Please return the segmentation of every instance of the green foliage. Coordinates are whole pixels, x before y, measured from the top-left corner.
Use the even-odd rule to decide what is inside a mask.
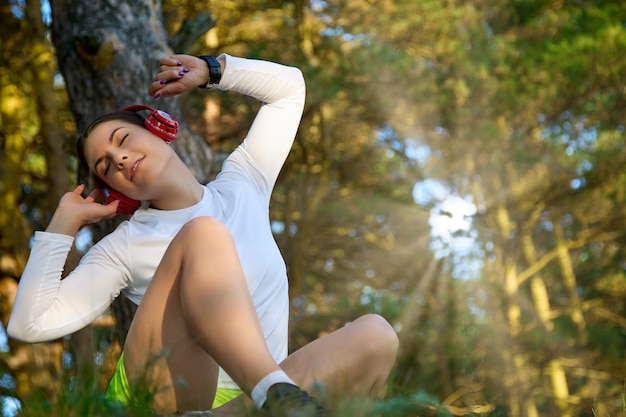
[[[31,417],[148,417],[155,415],[145,402],[139,401],[132,405],[127,407],[111,403],[92,385],[78,387],[75,381],[68,379],[62,385],[62,393],[57,399],[53,401],[35,396],[28,404],[23,405],[19,415]],[[448,417],[453,415],[445,405],[437,398],[422,391],[410,395],[389,397],[385,399],[376,399],[346,398],[334,406],[329,412],[329,417],[404,417],[408,415],[429,417],[431,416]],[[147,399],[152,397],[150,391],[144,391],[140,389],[133,392],[139,397]],[[246,415],[251,416],[258,415],[251,409]]]
[[[617,328],[610,328],[605,326],[595,325],[589,325],[587,330],[591,348],[596,349],[605,357],[610,360],[619,361],[624,361],[626,354],[623,348],[626,342],[626,336],[622,330]]]
[[[448,415],[452,404],[493,405],[491,415],[513,415],[514,408],[533,400],[542,415],[583,415],[590,400],[606,415],[623,414],[624,335],[626,288],[624,282],[626,182],[623,116],[625,108],[623,75],[626,71],[626,8],[621,0],[558,2],[548,0],[414,1],[361,0],[313,2],[204,2],[173,0],[164,2],[166,26],[171,36],[200,11],[210,11],[218,25],[191,47],[190,53],[227,53],[273,60],[301,67],[308,85],[307,103],[300,132],[275,191],[270,218],[284,228],[275,235],[289,265],[294,292],[293,346],[298,346],[365,313],[382,313],[396,328],[401,340],[401,351],[384,400],[342,404],[345,415]],[[453,280],[453,268],[471,264],[469,256],[448,256],[433,270],[428,212],[413,203],[412,187],[427,178],[442,184],[451,195],[470,196],[478,209],[470,232],[458,229],[451,235],[469,238],[481,258],[475,281]],[[20,166],[20,176],[2,178],[2,185],[17,184],[29,223],[40,229],[47,218],[45,149],[38,138],[39,122],[31,116],[20,119],[21,141],[5,136],[9,119],[3,119],[3,146],[19,143],[25,147],[12,155]],[[220,108],[213,148],[225,154],[239,143],[259,104],[240,96],[216,92],[210,95]],[[13,82],[22,90],[23,108],[34,109],[30,82],[17,82],[30,60],[18,51],[27,50],[21,22],[5,13],[2,52],[13,71],[2,70],[4,93]],[[84,393],[69,381],[58,401],[28,402],[33,415],[97,415],[102,397]],[[570,399],[557,400],[547,363],[564,358]],[[185,99],[186,122],[203,127],[206,95],[197,93]],[[538,289],[531,286],[532,277],[544,285],[547,316],[541,316]],[[417,147],[428,151],[424,158],[415,158],[410,152]],[[567,247],[565,258],[556,255],[559,240]],[[71,138],[73,125],[66,116],[65,130]],[[561,402],[571,404],[569,411],[558,408]],[[462,387],[468,393],[453,396]]]

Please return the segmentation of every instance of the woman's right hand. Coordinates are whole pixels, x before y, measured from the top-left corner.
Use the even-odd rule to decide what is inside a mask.
[[[98,190],[94,190],[86,197],[81,196],[86,186],[81,184],[72,191],[65,194],[60,200],[57,208],[46,230],[47,232],[63,234],[74,236],[83,227],[89,224],[98,222],[102,220],[114,217],[116,213],[119,202],[118,200],[108,204],[101,204],[95,201],[98,195]]]

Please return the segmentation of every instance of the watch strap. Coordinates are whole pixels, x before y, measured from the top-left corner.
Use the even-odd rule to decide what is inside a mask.
[[[219,84],[222,75],[221,70],[221,66],[219,62],[215,57],[211,56],[206,56],[202,55],[197,57],[205,61],[208,67],[209,71],[209,82],[205,85],[200,85],[199,88],[207,88],[211,86],[216,86]]]

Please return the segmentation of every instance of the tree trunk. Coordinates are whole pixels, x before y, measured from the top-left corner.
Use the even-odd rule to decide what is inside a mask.
[[[521,320],[521,310],[519,288],[520,281],[517,273],[515,256],[504,256],[502,260],[502,268],[504,272],[504,289],[505,299],[504,308],[506,320],[505,321],[508,326],[508,340],[502,353],[502,361],[505,369],[504,384],[508,400],[510,417],[520,417],[526,415],[536,415],[536,405],[534,401],[530,382],[532,371],[526,361],[525,355],[518,345],[517,340],[523,330]],[[515,227],[506,208],[502,206],[497,208],[495,214],[496,218],[494,223],[498,226],[500,236],[508,236]]]
[[[555,399],[555,403],[560,412],[562,417],[571,417],[572,414],[569,408],[570,398],[565,369],[560,358],[556,357],[551,360],[544,371],[549,376],[552,395]],[[530,280],[530,287],[533,303],[538,317],[544,330],[549,333],[553,330],[554,326],[552,321],[553,313],[550,304],[549,296],[545,282],[541,275],[535,274]],[[529,232],[522,236],[522,250],[527,263],[531,266],[538,261],[536,250]],[[534,221],[529,222],[530,228],[534,225]]]
[[[574,269],[569,252],[564,240],[563,231],[562,227],[558,221],[553,221],[555,238],[558,254],[558,259],[564,284],[567,290],[569,298],[569,303],[571,311],[570,316],[577,328],[579,342],[584,345],[587,341],[586,332],[586,325],[581,302],[578,291]]]
[[[38,116],[41,121],[40,134],[43,138],[44,150],[47,165],[48,199],[48,205],[47,209],[51,214],[55,209],[57,204],[62,195],[69,190],[70,182],[68,172],[66,168],[67,160],[63,147],[63,131],[59,117],[60,110],[54,89],[54,73],[51,69],[55,68],[54,61],[54,50],[46,35],[47,29],[44,25],[40,5],[37,1],[34,6],[26,7],[26,18],[35,35],[31,54],[35,57],[28,67],[32,73],[33,85]]]
[[[153,100],[146,91],[158,71],[158,61],[162,56],[173,53],[168,44],[167,34],[162,23],[161,1],[95,0],[86,2],[81,0],[56,0],[51,3],[53,15],[52,28],[52,37],[56,50],[60,70],[64,78],[78,129],[83,130],[96,116],[136,103],[142,103],[163,109],[180,121],[180,131],[174,147],[200,181],[207,181],[210,169],[211,153],[205,142],[196,135],[192,134],[186,124],[180,119],[179,98],[171,98],[164,100]]]
[[[32,103],[28,98],[31,94],[40,98],[42,83],[38,76],[42,67],[51,65],[52,55],[48,53],[41,19],[39,2],[29,3],[24,9],[26,18],[19,20],[12,17],[9,3],[4,1],[0,7],[0,20],[5,26],[0,36],[2,62],[12,62],[15,66],[0,70],[0,205],[3,209],[3,214],[0,218],[0,321],[5,329],[8,323],[17,289],[17,280],[23,271],[29,251],[29,239],[32,234],[32,228],[21,208],[24,201],[24,161],[30,152],[31,141],[24,128],[32,123]],[[27,344],[8,339],[9,352],[0,356],[0,366],[9,372],[15,383],[14,390],[2,387],[2,395],[14,396],[24,403],[36,392],[42,393],[46,398],[52,400],[59,392],[59,378],[62,350],[62,345],[59,341],[43,344]],[[22,30],[34,35],[25,39]],[[52,87],[49,83],[46,93],[50,93]],[[23,55],[18,55],[18,51],[23,51]],[[66,173],[64,163],[62,173]]]
[[[154,100],[146,92],[157,72],[160,58],[173,52],[168,45],[167,33],[164,28],[160,1],[134,0],[94,0],[86,2],[81,0],[57,0],[51,2],[53,15],[52,26],[52,38],[56,48],[59,67],[64,79],[78,130],[83,131],[93,119],[104,113],[117,110],[134,103],[142,103],[162,109],[178,119],[180,128],[177,140],[173,144],[174,148],[199,180],[203,183],[209,179],[212,155],[205,141],[191,132],[179,115],[179,98]],[[117,334],[122,344],[136,308],[125,298],[121,297],[115,301],[113,311],[115,315],[118,329]],[[92,228],[95,241],[111,231],[120,220],[102,222]],[[79,172],[79,181],[88,183],[88,173]]]

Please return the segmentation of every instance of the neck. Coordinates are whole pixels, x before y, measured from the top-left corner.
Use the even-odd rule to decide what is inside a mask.
[[[162,210],[176,210],[186,208],[198,203],[202,199],[204,190],[202,186],[197,181],[192,188],[188,186],[186,190],[179,190],[176,194],[176,198],[171,198],[155,199],[150,202],[152,207]]]
[[[174,170],[172,172],[165,181],[161,193],[164,197],[150,200],[151,206],[161,210],[174,210],[186,208],[198,203],[203,198],[204,188],[197,180],[189,170],[185,167],[184,169]]]

